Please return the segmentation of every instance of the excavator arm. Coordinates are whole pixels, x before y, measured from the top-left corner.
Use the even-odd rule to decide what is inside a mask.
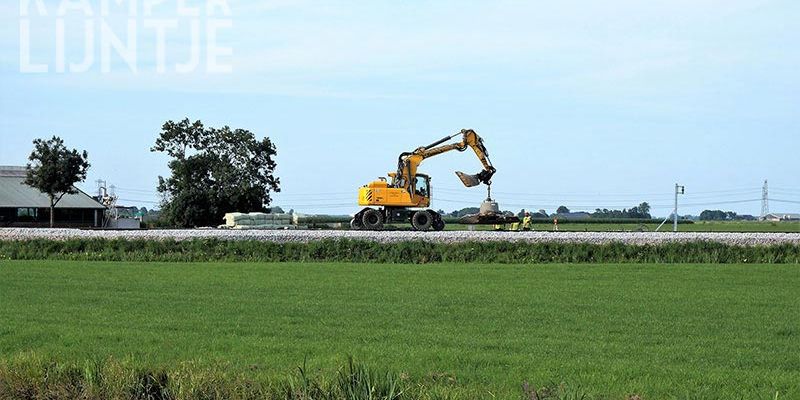
[[[455,172],[465,186],[472,187],[483,183],[490,187],[492,175],[497,171],[492,165],[482,139],[476,132],[470,129],[465,129],[458,133],[441,139],[427,146],[417,148],[412,152],[406,152],[401,154],[398,161],[398,170],[396,176],[400,178],[400,183],[407,188],[412,184],[418,167],[423,160],[454,150],[462,152],[468,148],[472,149],[483,166],[483,170],[472,176],[459,171]],[[459,136],[462,136],[462,140],[456,143],[442,144]]]

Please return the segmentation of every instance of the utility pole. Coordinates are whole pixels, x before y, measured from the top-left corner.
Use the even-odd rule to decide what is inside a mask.
[[[768,191],[768,181],[765,179],[762,190],[762,199],[761,216],[760,220],[764,220],[767,214],[769,214]]]
[[[679,186],[676,182],[675,187],[675,200],[673,212],[672,214],[673,218],[673,232],[677,232],[678,216],[678,194],[685,194],[685,187],[680,185]],[[655,230],[657,233],[661,228],[669,219],[669,214]]]
[[[678,232],[678,194],[685,194],[685,187],[680,185],[676,183],[675,186],[675,198],[673,214],[673,232]]]

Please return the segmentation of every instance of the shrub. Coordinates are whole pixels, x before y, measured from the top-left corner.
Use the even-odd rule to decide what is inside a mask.
[[[626,263],[800,263],[800,245],[786,244],[763,246],[739,246],[707,241],[665,243],[654,245],[637,245],[615,242],[602,244],[580,243],[477,242],[439,243],[420,241],[388,243],[348,239],[330,239],[305,243],[299,242],[278,243],[269,241],[204,239],[182,240],[72,239],[62,241],[36,239],[17,241],[0,241],[0,259],[29,260],[45,259],[95,261],[165,261],[169,262],[206,261],[315,262],[402,263],[433,263],[448,262],[471,263],[508,263],[515,264],[538,263]]]

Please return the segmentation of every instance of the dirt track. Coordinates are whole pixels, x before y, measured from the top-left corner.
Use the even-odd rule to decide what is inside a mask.
[[[444,243],[455,242],[480,241],[547,242],[575,242],[598,243],[619,242],[633,244],[653,244],[673,242],[709,241],[729,244],[744,245],[800,244],[800,233],[711,233],[689,232],[682,233],[662,232],[528,232],[453,231],[435,232],[389,231],[380,232],[360,231],[260,230],[151,230],[129,231],[58,229],[0,228],[0,240],[52,239],[61,240],[72,238],[170,239],[185,240],[200,238],[214,238],[228,240],[255,240],[279,242],[306,242],[319,240],[344,238],[376,241],[386,243],[418,240]]]

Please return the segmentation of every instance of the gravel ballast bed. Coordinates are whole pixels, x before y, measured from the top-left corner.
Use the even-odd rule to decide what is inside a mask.
[[[164,230],[146,230],[130,231],[28,228],[0,228],[0,240],[22,240],[39,239],[62,240],[82,238],[93,239],[190,240],[194,239],[253,240],[281,243],[292,242],[308,242],[329,239],[342,239],[365,240],[383,243],[392,243],[412,241],[424,241],[442,243],[456,243],[474,241],[499,241],[541,243],[584,243],[601,244],[615,242],[638,245],[705,241],[734,245],[761,245],[800,244],[800,233],[762,233],[670,232],[512,232],[466,231],[423,232],[403,231],[385,231],[379,232],[365,231],[256,230],[188,229]]]

